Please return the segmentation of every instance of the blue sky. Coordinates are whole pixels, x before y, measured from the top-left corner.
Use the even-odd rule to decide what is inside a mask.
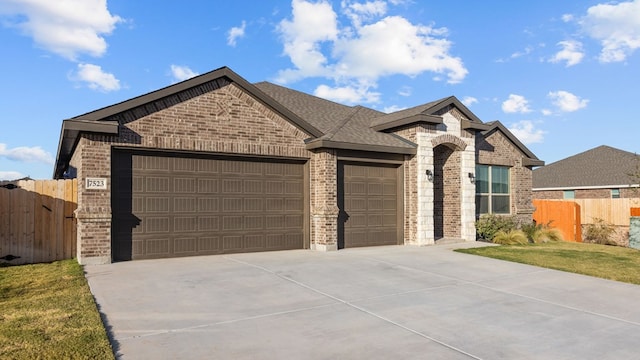
[[[447,1],[388,0],[364,1],[251,1],[247,0],[162,2],[146,0],[0,0],[0,76],[3,80],[0,90],[0,180],[27,176],[43,180],[52,176],[62,120],[128,99],[226,65],[250,82],[269,81],[346,104],[358,104],[388,112],[410,107],[452,95],[464,102],[482,121],[502,120],[540,159],[550,163],[600,145],[607,145],[640,154],[640,0],[628,1]]]

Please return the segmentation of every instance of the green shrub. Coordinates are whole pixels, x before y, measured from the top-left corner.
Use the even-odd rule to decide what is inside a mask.
[[[497,244],[506,245],[522,245],[528,243],[527,235],[521,230],[517,230],[503,231],[502,230],[495,233],[492,241]]]
[[[584,234],[584,238],[586,242],[594,243],[604,245],[617,245],[611,238],[615,231],[615,228],[604,220],[602,219],[596,218],[592,224],[587,224],[585,228]]]
[[[491,214],[484,214],[475,222],[477,234],[479,238],[489,241],[492,241],[497,232],[501,231],[508,232],[518,228],[518,222],[514,216],[507,216]]]

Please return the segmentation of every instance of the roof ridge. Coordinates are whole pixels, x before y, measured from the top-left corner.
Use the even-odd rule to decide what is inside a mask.
[[[342,120],[332,129],[326,133],[323,137],[323,138],[330,139],[337,134],[337,132],[345,126],[349,121],[353,119],[356,114],[361,111],[364,107],[358,105],[358,106],[353,107],[354,110],[346,117]]]

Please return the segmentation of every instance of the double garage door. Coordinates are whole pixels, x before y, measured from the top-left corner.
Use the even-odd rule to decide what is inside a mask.
[[[116,151],[113,155],[112,180],[112,205],[113,209],[112,244],[114,261],[124,260],[291,249],[302,249],[305,245],[305,166],[302,162],[236,158],[210,158],[180,155],[157,154]]]

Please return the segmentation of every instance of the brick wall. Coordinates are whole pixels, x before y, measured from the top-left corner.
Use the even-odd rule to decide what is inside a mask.
[[[456,151],[444,145],[438,145],[434,150],[434,235],[436,239],[444,237],[459,238],[460,234],[461,187],[460,168],[461,164],[460,159],[460,151]]]

